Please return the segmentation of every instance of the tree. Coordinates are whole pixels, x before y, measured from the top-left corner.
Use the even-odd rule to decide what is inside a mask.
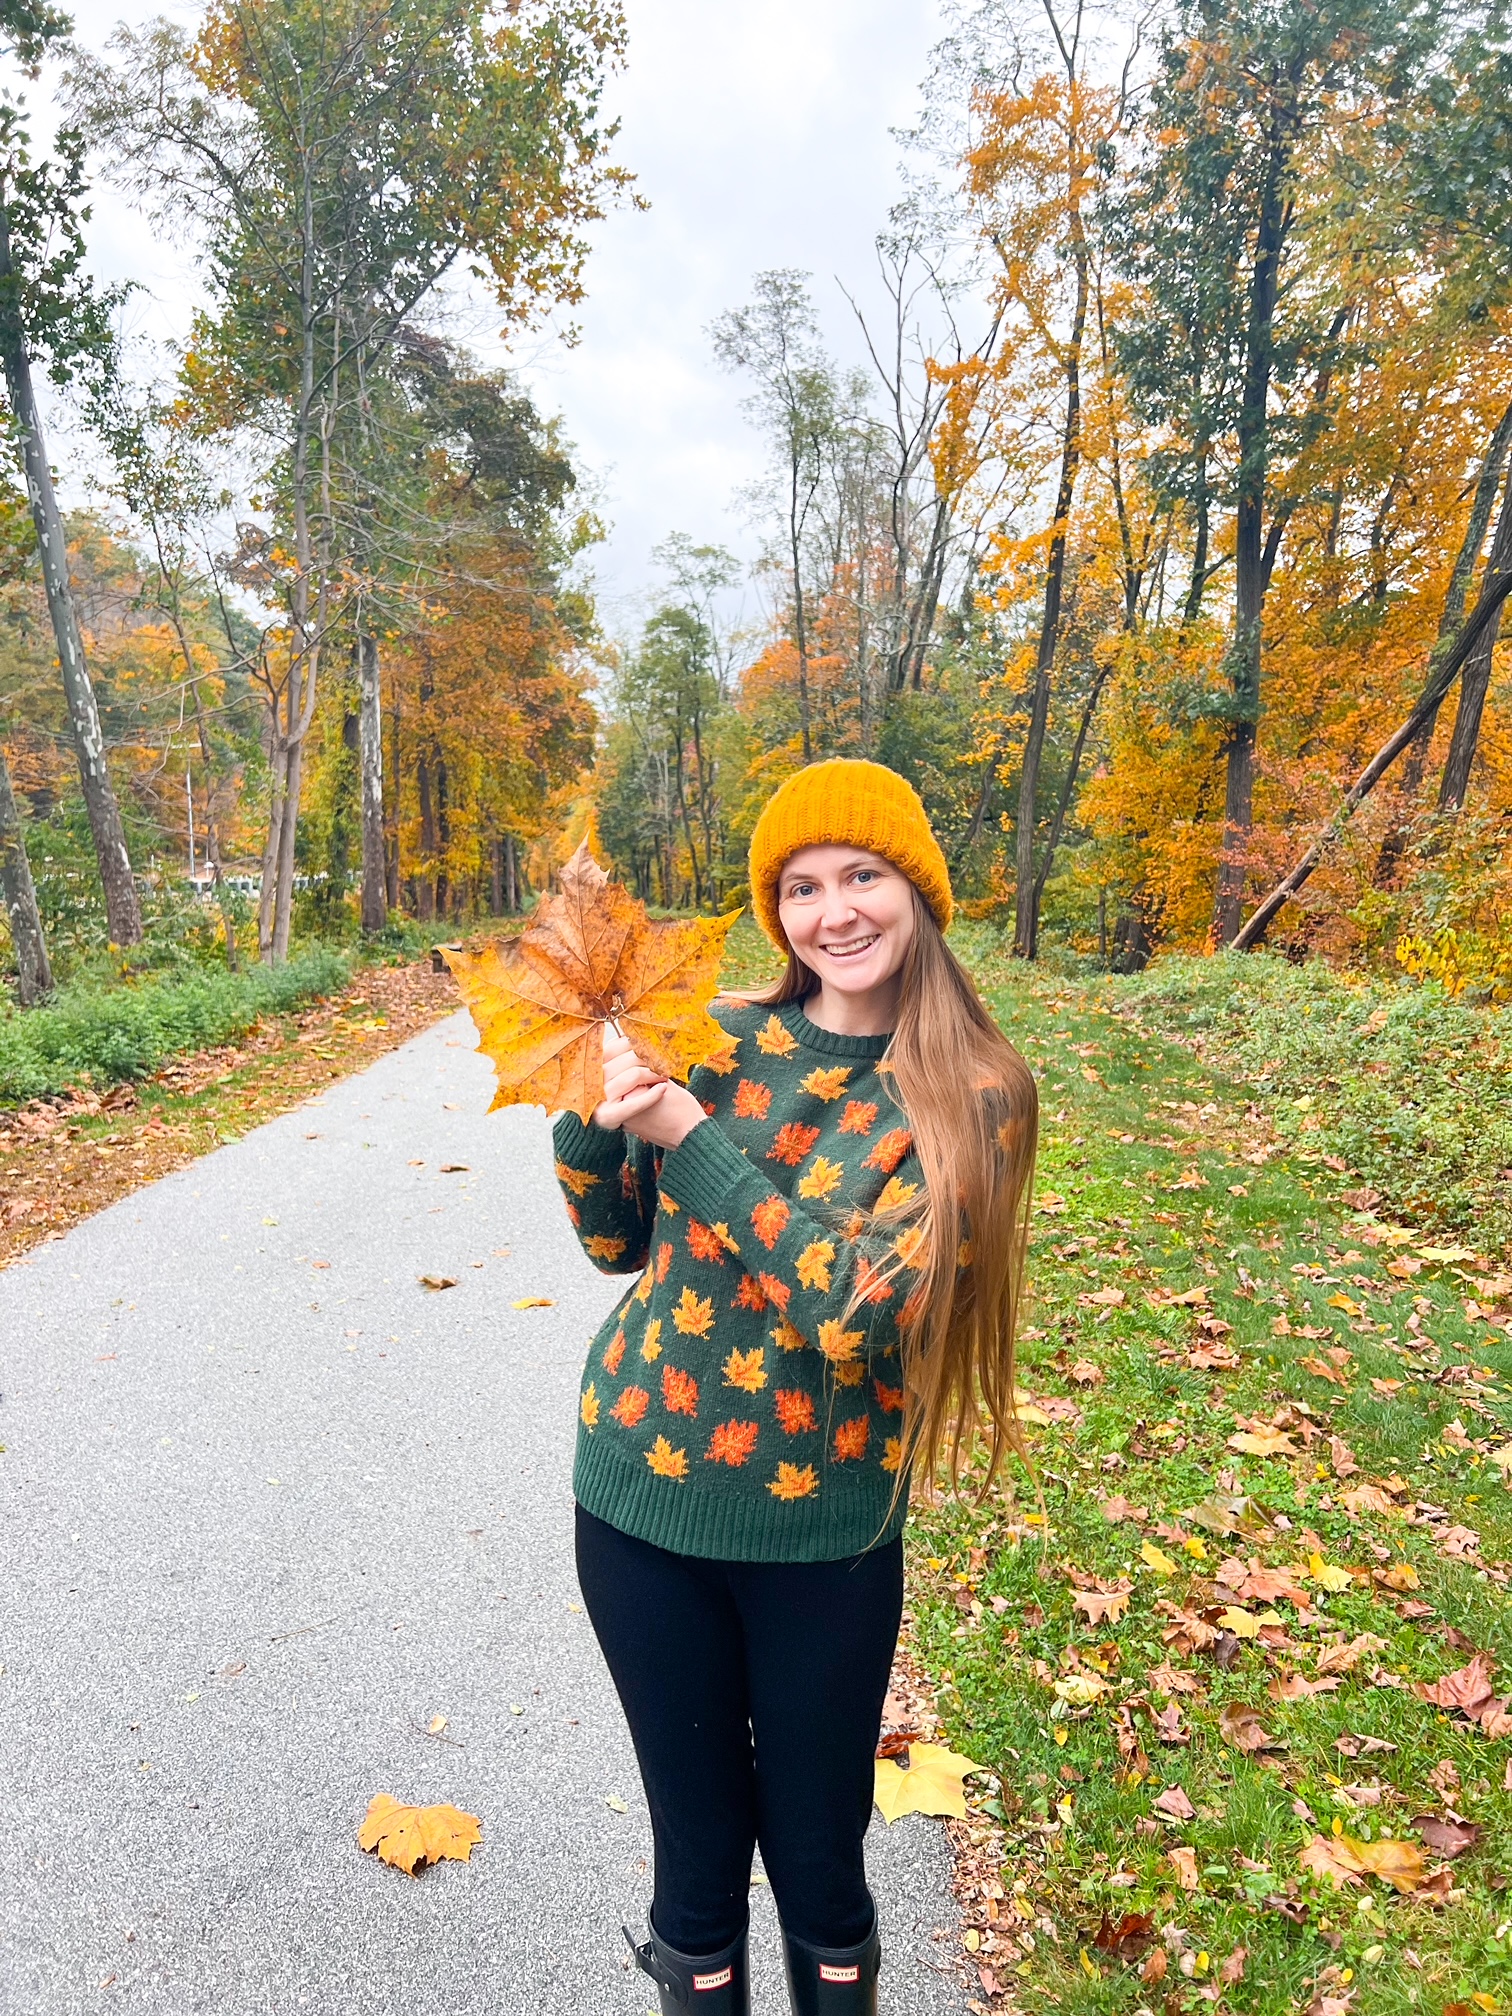
[[[253,429],[265,442],[278,523],[287,528],[290,565],[279,570],[287,632],[266,660],[273,787],[264,877],[274,899],[263,923],[265,957],[287,954],[303,749],[316,712],[322,651],[352,617],[356,500],[342,492],[342,441],[360,433],[361,408],[401,333],[446,278],[461,267],[483,277],[512,320],[579,297],[585,226],[625,178],[602,159],[611,136],[598,111],[605,70],[622,48],[623,26],[615,0],[529,0],[500,18],[476,0],[216,0],[192,41],[167,22],[113,36],[114,66],[81,58],[72,69],[72,99],[118,178],[169,223],[193,222],[212,299],[185,364],[186,386],[207,429]]]
[[[1347,266],[1335,267],[1332,284],[1303,285],[1300,274],[1325,212],[1350,198],[1348,171],[1330,156],[1329,139],[1407,86],[1429,17],[1402,0],[1184,0],[1164,43],[1146,122],[1145,153],[1122,203],[1121,237],[1143,304],[1121,336],[1133,396],[1148,421],[1171,434],[1158,477],[1194,514],[1197,536],[1186,615],[1194,621],[1211,574],[1209,512],[1216,501],[1233,509],[1233,616],[1226,671],[1224,838],[1214,899],[1213,937],[1227,943],[1238,930],[1245,886],[1261,703],[1264,611],[1280,545],[1301,494],[1286,481],[1290,469],[1328,424],[1330,390],[1351,308]]]
[[[131,945],[142,938],[140,909],[118,804],[111,781],[100,719],[70,588],[66,539],[56,499],[32,374],[32,356],[42,352],[56,381],[66,383],[81,359],[100,357],[108,347],[107,303],[92,292],[83,276],[83,143],[77,132],[64,127],[57,137],[57,159],[37,165],[29,159],[25,122],[15,105],[0,106],[0,360],[21,454],[79,772],[104,893],[111,941]],[[34,75],[44,52],[68,33],[68,19],[50,7],[7,0],[0,7],[0,34],[25,70]]]
[[[812,761],[814,741],[810,690],[811,610],[805,582],[805,539],[825,471],[825,459],[836,435],[838,387],[835,372],[819,347],[806,273],[791,268],[770,270],[756,275],[753,302],[718,319],[711,330],[716,357],[729,368],[749,371],[758,387],[747,403],[748,410],[767,427],[777,455],[797,668],[799,735],[803,763]]]

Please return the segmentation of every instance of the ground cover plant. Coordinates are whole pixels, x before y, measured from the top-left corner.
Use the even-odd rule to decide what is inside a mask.
[[[12,1106],[82,1084],[104,1087],[148,1074],[173,1055],[225,1044],[249,1032],[263,1016],[288,1014],[345,986],[351,963],[330,948],[316,947],[277,968],[257,964],[238,972],[206,968],[181,974],[148,975],[133,983],[101,989],[90,982],[63,988],[49,1004],[28,1010],[0,1005],[0,1106]]]
[[[912,1634],[947,1741],[985,1766],[961,1855],[975,2006],[1174,2012],[1214,2004],[1259,2011],[1500,2010],[1512,1996],[1512,1768],[1509,1429],[1506,1257],[1478,1240],[1446,1241],[1324,1161],[1312,1135],[1290,1142],[1270,1101],[1219,1077],[1153,1025],[1159,975],[1146,985],[1055,980],[978,945],[966,948],[999,1017],[1040,1074],[1044,1122],[1034,1240],[1034,1294],[1019,1374],[1037,1478],[1006,1477],[979,1506],[946,1505],[915,1517],[910,1544]]]
[[[1108,996],[1123,1017],[1191,1044],[1197,1056],[1261,1100],[1275,1128],[1303,1155],[1352,1172],[1355,1187],[1373,1189],[1381,1206],[1408,1212],[1416,1221],[1502,1247],[1512,1244],[1512,1014],[1451,997],[1441,985],[1369,980],[1337,972],[1319,959],[1297,964],[1275,956],[1231,955],[1161,959],[1143,974],[1109,983]]]
[[[424,960],[365,967],[339,992],[283,1014],[268,1014],[232,1042],[167,1059],[152,1074],[98,1090],[84,1085],[0,1113],[0,1268],[98,1210],[314,1096],[335,1080],[362,1068],[458,1005],[451,977]]]

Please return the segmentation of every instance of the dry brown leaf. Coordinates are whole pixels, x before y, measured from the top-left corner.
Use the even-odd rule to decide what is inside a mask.
[[[1139,1979],[1146,1985],[1156,1985],[1164,1979],[1168,1969],[1168,1957],[1164,1949],[1158,1947],[1151,1952],[1140,1970]]]
[[[1105,1911],[1091,1943],[1094,1949],[1115,1958],[1126,1959],[1137,1957],[1152,1935],[1154,1926],[1154,1913],[1125,1913],[1116,1921]]]
[[[1152,1803],[1152,1810],[1159,1812],[1170,1818],[1181,1821],[1191,1820],[1195,1815],[1195,1809],[1184,1789],[1178,1785],[1167,1787]]]
[[[1350,1671],[1365,1654],[1385,1650],[1385,1641],[1371,1633],[1361,1633],[1349,1641],[1326,1647],[1315,1662],[1318,1675],[1341,1674]]]
[[[1490,1654],[1477,1651],[1466,1665],[1434,1683],[1414,1683],[1413,1691],[1421,1699],[1434,1705],[1457,1710],[1474,1719],[1495,1694],[1490,1677],[1496,1663]]]
[[[1226,1446],[1231,1450],[1263,1456],[1297,1454],[1296,1448],[1289,1435],[1276,1429],[1264,1428],[1257,1431],[1243,1431],[1228,1438]]]
[[[1230,1702],[1220,1710],[1219,1727],[1224,1741],[1243,1752],[1254,1753],[1272,1747],[1273,1739],[1262,1727],[1257,1710],[1245,1704]]]
[[[560,872],[560,893],[542,898],[524,932],[469,950],[443,952],[479,1031],[480,1047],[495,1066],[499,1087],[491,1109],[518,1102],[570,1110],[586,1122],[603,1097],[601,1028],[614,1021],[650,1068],[677,1079],[728,1044],[727,1034],[707,1011],[716,987],[726,937],[736,915],[653,922],[640,902],[600,868],[584,842]]]
[[[1183,1846],[1170,1849],[1167,1856],[1181,1890],[1195,1893],[1199,1887],[1199,1875],[1195,1848]]]
[[[1073,1598],[1072,1609],[1082,1611],[1090,1624],[1096,1625],[1106,1621],[1119,1622],[1127,1610],[1131,1591],[1127,1588],[1108,1591],[1090,1590],[1078,1591]]]
[[[1331,1836],[1316,1836],[1301,1853],[1301,1864],[1341,1888],[1367,1874],[1378,1877],[1403,1895],[1419,1888],[1426,1875],[1426,1860],[1422,1849],[1413,1843],[1395,1840],[1360,1841],[1344,1832]]]
[[[1126,1497],[1117,1495],[1108,1497],[1102,1504],[1102,1517],[1110,1523],[1120,1523],[1126,1521],[1137,1524],[1144,1524],[1149,1518],[1148,1508],[1134,1505]]]
[[[422,1807],[403,1803],[384,1792],[376,1794],[358,1831],[359,1844],[365,1851],[376,1852],[381,1860],[413,1876],[420,1868],[443,1859],[469,1860],[472,1846],[481,1840],[481,1820],[446,1803]]]
[[[1483,1831],[1480,1825],[1450,1816],[1440,1817],[1425,1814],[1416,1816],[1408,1823],[1431,1851],[1449,1860],[1479,1844]]]
[[[1076,1384],[1091,1387],[1104,1383],[1105,1373],[1101,1368],[1087,1358],[1078,1358],[1071,1367],[1067,1375]]]
[[[417,1277],[420,1284],[429,1290],[438,1291],[454,1287],[457,1283],[457,1278],[438,1274],[426,1273]]]
[[[1299,1673],[1292,1672],[1283,1676],[1272,1677],[1268,1690],[1271,1698],[1278,1701],[1287,1701],[1311,1698],[1323,1693],[1336,1690],[1343,1683],[1337,1676],[1310,1681]]]

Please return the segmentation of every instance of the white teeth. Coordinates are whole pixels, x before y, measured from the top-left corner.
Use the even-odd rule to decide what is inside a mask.
[[[835,945],[822,945],[819,949],[828,956],[839,958],[853,957],[867,950],[878,941],[880,933],[871,935],[864,940]]]

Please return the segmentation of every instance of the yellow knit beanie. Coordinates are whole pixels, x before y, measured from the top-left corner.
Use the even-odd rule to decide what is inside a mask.
[[[953,907],[948,868],[917,791],[901,775],[875,762],[834,758],[799,770],[778,789],[759,816],[752,838],[749,865],[752,906],[763,929],[781,951],[789,949],[778,915],[778,885],[783,867],[797,850],[810,845],[851,844],[878,854],[900,869],[918,889],[943,931],[950,925]]]

